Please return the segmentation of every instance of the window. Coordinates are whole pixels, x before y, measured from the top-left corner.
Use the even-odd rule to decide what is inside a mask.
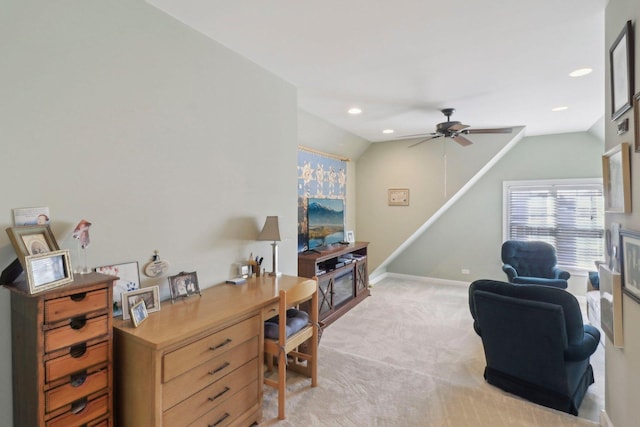
[[[540,240],[552,244],[557,250],[558,264],[566,269],[595,270],[594,261],[604,259],[604,206],[601,179],[585,179],[579,180],[529,181],[511,181],[503,183],[504,211],[504,240]]]

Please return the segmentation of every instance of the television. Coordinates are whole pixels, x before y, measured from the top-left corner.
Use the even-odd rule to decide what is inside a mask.
[[[310,250],[333,245],[344,241],[344,199],[308,198],[307,213],[308,235],[308,249]]]

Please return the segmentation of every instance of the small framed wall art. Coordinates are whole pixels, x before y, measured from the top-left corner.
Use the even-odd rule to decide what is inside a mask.
[[[605,211],[612,213],[631,213],[631,184],[629,143],[622,143],[605,153],[602,157],[603,181],[603,186],[605,201]]]
[[[32,294],[60,286],[73,281],[73,274],[71,269],[69,251],[65,249],[61,250],[51,251],[44,253],[25,256],[25,267],[30,294]]]
[[[388,189],[388,206],[409,206],[409,189],[405,188],[400,189]]]
[[[632,107],[632,101],[634,81],[633,50],[634,50],[632,22],[630,20],[626,22],[624,27],[614,42],[609,51],[611,86],[611,120],[617,119]]]
[[[122,300],[123,320],[126,320],[130,318],[130,312],[129,308],[132,307],[139,302],[143,300],[145,302],[145,306],[148,313],[159,311],[161,306],[159,296],[159,286],[151,286],[153,287],[143,288],[136,290],[122,293]]]
[[[196,272],[181,272],[176,275],[168,277],[172,304],[177,298],[186,297],[195,294],[201,294]]]
[[[59,250],[59,247],[49,225],[37,225],[33,226],[10,227],[6,229],[7,233],[22,266],[26,269],[26,257],[32,255],[37,255]]]
[[[640,152],[640,91],[634,97],[633,103],[634,107],[633,106],[634,112],[634,152]]]
[[[620,252],[622,275],[622,288],[625,293],[640,304],[640,232],[622,229],[620,232],[620,244],[621,254]]]

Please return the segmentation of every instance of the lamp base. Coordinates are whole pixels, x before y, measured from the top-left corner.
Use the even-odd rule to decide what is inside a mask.
[[[282,276],[282,273],[280,272],[272,272],[268,273],[268,275],[274,277],[278,277]]]

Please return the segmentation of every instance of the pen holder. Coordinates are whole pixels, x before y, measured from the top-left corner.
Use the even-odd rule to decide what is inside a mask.
[[[249,260],[249,267],[250,265],[252,276],[254,273],[256,277],[260,277],[260,265],[255,261],[251,260],[250,262]]]

